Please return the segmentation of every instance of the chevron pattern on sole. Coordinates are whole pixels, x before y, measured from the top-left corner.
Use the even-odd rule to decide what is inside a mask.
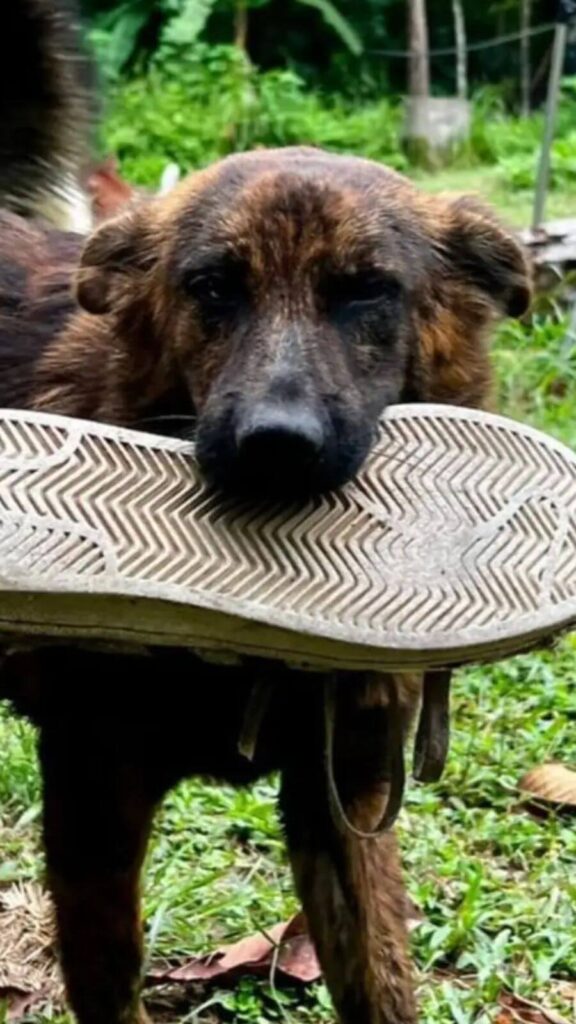
[[[313,667],[404,668],[500,657],[534,645],[576,623],[576,455],[544,435],[502,417],[451,407],[418,405],[392,407],[383,417],[379,440],[358,479],[337,492],[293,507],[232,501],[207,488],[196,467],[192,445],[130,431],[45,415],[8,411],[0,412],[0,631],[6,634],[36,633],[141,643],[176,643],[210,651],[266,655]]]

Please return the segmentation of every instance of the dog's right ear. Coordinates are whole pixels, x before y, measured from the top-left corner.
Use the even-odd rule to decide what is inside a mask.
[[[532,272],[527,253],[517,240],[513,232],[502,226],[493,211],[472,197],[466,196],[448,202],[445,208],[441,248],[447,271],[478,291],[491,303],[496,313],[501,316],[520,317],[529,309],[532,290]]]
[[[127,293],[136,276],[146,271],[156,262],[158,246],[152,241],[150,227],[142,209],[137,209],[128,212],[97,229],[88,240],[82,254],[76,280],[76,296],[83,309],[92,314],[106,314],[113,310]]]

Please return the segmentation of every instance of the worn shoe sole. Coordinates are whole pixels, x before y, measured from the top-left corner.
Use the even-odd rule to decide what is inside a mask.
[[[407,405],[390,408],[383,418],[379,440],[358,479],[336,493],[289,507],[235,501],[219,496],[201,480],[191,444],[65,418],[14,411],[0,412],[0,632],[6,635],[27,634],[152,644],[186,645],[201,651],[272,657],[311,668],[406,669],[499,658],[536,645],[576,623],[576,455],[536,430],[497,416],[446,406]]]

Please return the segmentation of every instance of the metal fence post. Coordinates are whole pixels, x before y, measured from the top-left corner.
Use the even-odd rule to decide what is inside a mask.
[[[565,57],[567,36],[567,25],[569,20],[576,15],[576,0],[558,0],[554,38],[546,106],[544,134],[540,157],[534,202],[532,228],[535,232],[542,225],[549,179],[551,149],[553,141],[561,80]]]

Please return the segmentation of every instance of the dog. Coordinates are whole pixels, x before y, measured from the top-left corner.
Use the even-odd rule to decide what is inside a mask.
[[[512,235],[474,199],[425,195],[403,177],[375,163],[304,147],[238,154],[188,177],[164,196],[142,199],[99,227],[87,240],[6,211],[0,217],[0,404],[195,437],[200,468],[223,492],[274,496],[277,501],[328,491],[353,478],[370,452],[380,414],[391,403],[428,401],[484,407],[491,402],[489,334],[498,318],[523,315],[531,298],[528,259]],[[280,807],[295,884],[341,1024],[414,1024],[416,1011],[405,924],[405,896],[393,833],[365,841],[338,827],[329,809],[324,758],[324,702],[320,677],[250,659],[237,666],[211,665],[184,650],[153,650],[119,654],[35,642],[6,650],[0,678],[0,693],[38,727],[47,874],[56,909],[60,953],[69,999],[80,1024],[146,1024],[140,994],[142,945],[138,881],[154,813],[169,788],[192,774],[245,786],[271,771],[281,774]],[[348,815],[360,829],[374,826],[393,781],[394,736],[407,733],[420,699],[421,681],[417,676],[387,677],[357,674],[330,679],[336,695],[335,779]],[[275,683],[253,762],[239,754],[238,744],[255,684],[269,678]]]
[[[422,195],[410,182],[376,164],[302,148],[239,155],[191,176],[164,198],[143,202],[98,229],[87,242],[5,216],[0,234],[0,287],[5,311],[0,322],[0,403],[137,427],[157,422],[196,439],[199,464],[221,489],[289,497],[338,487],[356,474],[370,449],[379,416],[387,404],[410,400],[485,406],[490,397],[489,330],[498,316],[523,314],[531,296],[528,264],[516,241],[474,201]],[[364,842],[337,830],[326,808],[321,685],[296,671],[252,663],[239,668],[212,667],[183,652],[153,652],[147,657],[122,658],[71,649],[35,650],[6,658],[3,690],[39,727],[44,786],[47,865],[58,916],[62,960],[71,1001],[81,1024],[140,1024],[145,1019],[138,1003],[140,933],[137,908],[138,874],[154,810],[168,788],[195,772],[242,785],[273,769],[282,775],[281,807],[296,884],[337,1011],[344,1024],[409,1024],[415,1012],[403,916],[403,890],[392,835]],[[391,726],[388,679],[356,676],[339,687],[336,773],[345,804],[357,823],[369,825],[377,815],[388,784],[386,736]],[[275,675],[274,694],[253,765],[237,754],[237,742],[254,680],[262,672]],[[402,678],[398,686],[405,729],[419,701],[419,679]],[[126,686],[129,669],[138,682]]]

